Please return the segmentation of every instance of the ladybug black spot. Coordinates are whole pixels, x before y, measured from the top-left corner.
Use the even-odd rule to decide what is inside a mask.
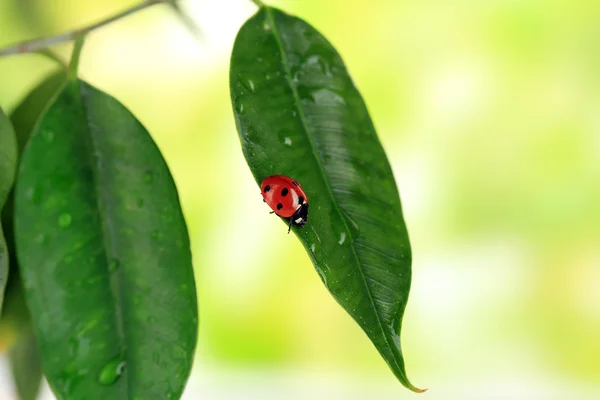
[[[292,182],[295,186],[299,186],[299,183],[296,181],[292,181]]]
[[[277,209],[280,210],[283,208],[283,204],[282,203],[278,203],[277,205]]]
[[[303,204],[304,202],[304,198],[301,196],[299,196],[298,200],[299,204]]]
[[[269,192],[271,188],[270,189],[270,185],[268,185],[264,188],[264,192],[267,193]]]
[[[287,196],[287,195],[289,191],[287,188],[283,188],[281,192],[281,196],[285,196],[283,197]]]

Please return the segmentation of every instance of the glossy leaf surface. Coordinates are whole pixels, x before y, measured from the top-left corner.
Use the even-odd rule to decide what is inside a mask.
[[[408,298],[411,279],[411,248],[392,171],[361,96],[354,85],[340,56],[322,35],[304,21],[272,8],[263,8],[243,25],[236,39],[231,60],[230,85],[234,113],[244,155],[257,182],[272,174],[287,175],[300,182],[309,199],[309,214],[307,226],[293,228],[329,291],[366,333],[402,384],[414,391],[421,391],[410,383],[406,375],[400,344],[400,326]]]
[[[15,231],[18,260],[46,377],[58,399],[126,399],[179,398],[191,369],[197,333],[197,306],[189,240],[175,185],[165,162],[147,131],[124,106],[108,95],[81,81],[72,81],[64,86],[37,125],[22,156],[15,193]]]
[[[16,169],[17,159],[17,145],[15,133],[9,118],[5,114],[0,108],[0,212],[1,212],[7,200],[13,184]],[[0,315],[2,314],[4,295],[9,273],[9,255],[2,227],[0,223]]]

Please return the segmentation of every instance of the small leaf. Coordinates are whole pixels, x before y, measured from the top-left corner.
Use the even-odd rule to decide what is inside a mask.
[[[1,212],[7,200],[13,184],[15,175],[17,160],[17,143],[14,130],[8,118],[0,107],[0,212]],[[0,225],[0,317],[2,314],[5,288],[7,283],[9,271],[9,255],[1,223]]]
[[[22,157],[15,192],[15,232],[18,256],[26,297],[48,382],[58,399],[128,399],[179,398],[190,372],[197,336],[197,306],[189,240],[175,185],[165,162],[147,131],[126,108],[113,98],[82,81],[72,80],[60,91],[35,129]],[[125,362],[125,367],[111,385],[100,379],[101,373],[117,356]]]
[[[9,352],[9,357],[11,369],[18,395],[20,400],[36,400],[39,391],[42,378],[42,367],[39,353],[35,337],[32,330],[19,339]]]
[[[411,250],[397,189],[389,162],[377,136],[366,107],[338,53],[322,35],[302,20],[285,14],[274,8],[262,7],[240,30],[235,41],[231,60],[230,85],[234,113],[244,155],[257,182],[272,174],[287,175],[300,182],[309,199],[310,208],[307,226],[294,228],[328,290],[366,333],[402,384],[416,392],[422,391],[411,384],[407,378],[400,343],[401,322],[408,298],[411,280]]]

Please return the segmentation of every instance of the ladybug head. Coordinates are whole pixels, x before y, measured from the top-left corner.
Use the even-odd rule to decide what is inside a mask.
[[[296,211],[292,216],[291,218],[291,222],[296,225],[300,226],[304,226],[308,219],[308,203],[303,203]]]

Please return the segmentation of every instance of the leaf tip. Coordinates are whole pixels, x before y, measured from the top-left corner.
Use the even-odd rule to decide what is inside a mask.
[[[410,383],[407,379],[406,381],[402,382],[408,389],[416,393],[423,393],[427,391],[428,390],[427,388],[425,389],[418,388]]]

